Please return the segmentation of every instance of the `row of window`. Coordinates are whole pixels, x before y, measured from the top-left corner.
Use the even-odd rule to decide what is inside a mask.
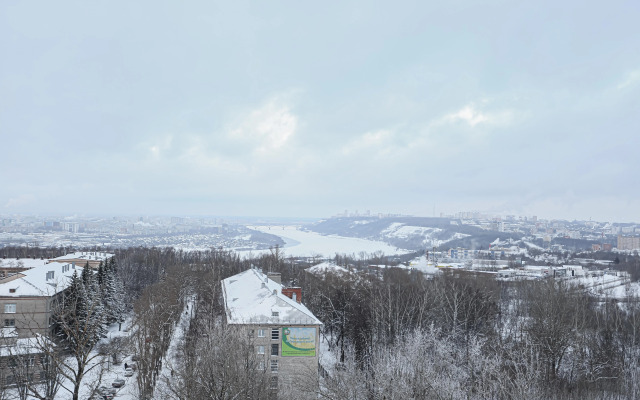
[[[258,338],[264,338],[267,334],[268,329],[260,329],[254,330],[252,329],[248,331],[249,337],[253,337],[257,335]],[[270,370],[273,374],[278,372],[278,359],[270,359]],[[271,343],[270,356],[279,356],[279,344],[275,343]],[[271,340],[280,340],[280,329],[275,328],[271,330]],[[278,376],[272,376],[270,382],[270,389],[278,389]],[[265,355],[265,345],[256,345],[256,353],[259,355]],[[258,370],[265,370],[265,360],[263,359],[258,361],[258,365],[257,366]]]
[[[15,368],[19,365],[23,367],[32,367],[36,365],[36,356],[23,357],[15,356],[5,357],[0,362],[0,369],[11,368]],[[37,358],[41,365],[46,365],[48,358],[43,355]]]
[[[277,329],[271,329],[271,339],[274,340],[278,340],[279,338],[279,329],[275,328]],[[265,329],[258,329],[257,332],[257,337],[260,338],[266,337],[266,334],[267,330]],[[257,331],[252,329],[248,331],[249,333],[249,337],[254,337]]]
[[[26,381],[31,382],[35,380],[36,380],[36,376],[39,376],[39,380],[44,380],[46,377],[46,372],[44,371],[40,371],[39,375],[33,374],[25,375]],[[8,385],[12,385],[16,383],[16,379],[14,375],[10,375],[5,377],[5,385],[10,386]],[[277,384],[277,379],[276,381],[276,386]]]
[[[270,368],[271,372],[276,373],[278,372],[278,361],[277,359],[274,359],[270,360]],[[260,370],[264,370],[265,368],[265,361],[263,360],[259,360],[257,365],[257,369]]]
[[[278,356],[279,354],[279,344],[271,344],[271,350],[270,355],[274,356]],[[265,346],[263,345],[258,345],[257,347],[256,345],[257,353],[257,354],[262,355],[266,354],[265,353]]]

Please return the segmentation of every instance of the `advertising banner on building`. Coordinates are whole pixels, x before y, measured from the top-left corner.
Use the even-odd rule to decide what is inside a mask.
[[[316,356],[316,328],[308,327],[282,327],[282,348],[281,356]]]

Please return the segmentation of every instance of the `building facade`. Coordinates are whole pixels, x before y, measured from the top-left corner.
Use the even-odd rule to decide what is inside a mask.
[[[321,322],[302,304],[302,292],[300,288],[288,288],[281,285],[279,275],[275,274],[268,276],[257,269],[251,269],[221,281],[225,307],[226,323],[246,333],[252,340],[259,367],[264,369],[269,375],[270,388],[274,397],[312,398],[311,389],[318,385],[319,338]]]
[[[640,250],[640,236],[628,236],[618,235],[617,246],[618,250]]]
[[[3,328],[15,328],[18,338],[32,337],[37,334],[44,335],[48,333],[52,309],[51,304],[67,287],[74,272],[82,274],[82,268],[71,264],[50,263],[38,266],[12,275],[0,280],[0,320]]]

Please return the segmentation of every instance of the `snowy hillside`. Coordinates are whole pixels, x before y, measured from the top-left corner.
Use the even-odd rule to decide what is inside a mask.
[[[446,218],[430,218],[412,217],[366,218],[361,217],[353,218],[344,217],[328,219],[307,227],[310,230],[320,233],[355,237],[383,241],[397,247],[415,250],[422,250],[426,248],[439,247],[446,244],[451,247],[482,248],[488,248],[490,243],[497,239],[502,240],[519,239],[515,234],[493,231],[488,231],[475,226],[458,224],[453,220]]]

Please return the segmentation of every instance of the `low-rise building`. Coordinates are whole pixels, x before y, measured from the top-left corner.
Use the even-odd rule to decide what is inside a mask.
[[[4,258],[0,260],[0,279],[4,278],[9,276],[35,267],[45,265],[49,261],[41,258],[24,258],[10,259]]]
[[[26,338],[19,338],[14,328],[2,328],[0,331],[0,386],[5,387],[10,387],[18,384],[21,382],[38,382],[46,379],[46,370],[50,362],[50,351],[54,349],[55,345],[48,339],[44,336],[38,335]]]
[[[95,251],[93,252],[78,252],[72,253],[62,256],[50,259],[49,258],[49,262],[52,262],[68,264],[74,264],[83,267],[88,263],[90,267],[94,269],[98,267],[101,262],[105,262],[115,256],[113,254],[102,252]]]
[[[302,387],[308,388],[318,384],[319,342],[319,329],[322,324],[302,302],[302,292],[300,288],[288,288],[281,285],[279,273],[267,275],[256,269],[251,269],[223,280],[222,285],[227,325],[236,327],[252,338],[259,365],[264,367],[270,375],[270,387],[275,395],[289,395],[293,398],[305,398],[305,394],[297,390]]]
[[[75,270],[80,275],[82,271],[82,267],[71,264],[52,263],[41,265],[19,272],[0,280],[0,322],[4,328],[15,328],[19,338],[31,337],[37,334],[47,334],[50,325],[51,309],[51,302],[67,288],[71,277]]]

